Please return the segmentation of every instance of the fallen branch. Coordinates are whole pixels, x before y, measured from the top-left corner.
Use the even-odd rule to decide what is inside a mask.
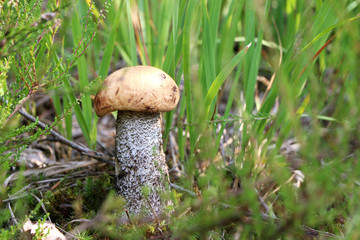
[[[102,153],[94,151],[86,147],[80,145],[76,143],[65,138],[61,135],[55,131],[50,129],[49,131],[52,135],[54,137],[53,141],[57,141],[62,143],[78,151],[82,154],[88,156],[97,160],[113,166],[114,166],[114,158],[108,156]],[[27,119],[33,122],[37,122],[37,126],[45,130],[48,126],[39,120],[37,121],[33,116],[26,112],[27,111],[23,108],[19,108],[18,112]]]

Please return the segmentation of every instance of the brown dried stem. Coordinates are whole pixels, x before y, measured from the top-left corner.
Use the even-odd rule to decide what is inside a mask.
[[[80,145],[76,143],[65,138],[61,135],[55,131],[50,129],[49,131],[55,139],[52,140],[60,142],[78,151],[82,154],[90,157],[110,165],[114,165],[114,159],[102,153],[94,151],[86,147]],[[38,120],[38,122],[33,116],[28,113],[27,113],[25,109],[22,108],[18,110],[19,113],[27,119],[33,122],[37,122],[37,126],[45,130],[45,129],[49,129],[49,126]]]

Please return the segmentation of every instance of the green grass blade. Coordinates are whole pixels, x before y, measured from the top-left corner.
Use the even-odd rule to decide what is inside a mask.
[[[137,51],[135,37],[134,29],[132,21],[132,16],[131,9],[130,0],[127,0],[125,1],[126,5],[127,17],[128,25],[128,29],[130,45],[130,54],[133,67],[134,66],[138,65],[137,55]]]
[[[349,23],[360,18],[360,15],[353,17],[339,23],[334,24],[331,26],[322,31],[317,35],[307,44],[301,49],[300,53],[303,52],[311,46],[315,44],[320,39],[325,35],[330,33],[333,30],[338,27],[341,27],[348,23]]]
[[[220,37],[217,50],[217,72],[219,72],[226,63],[232,59],[233,55],[234,41],[236,40],[237,28],[238,23],[241,15],[241,10],[244,4],[244,0],[234,0],[229,7],[229,13],[225,16],[221,25],[220,33]]]
[[[220,16],[222,1],[209,1],[208,4],[209,8],[210,24],[211,31],[212,35],[211,37],[213,41],[212,45],[213,44],[214,45],[216,40],[218,28],[219,24]]]
[[[63,103],[61,104],[60,94],[59,93],[59,89],[54,89],[52,99],[53,97],[53,102],[56,114],[58,118],[64,113],[64,106],[68,106],[69,105],[69,101],[67,96],[65,94],[62,98]],[[72,114],[68,114],[64,116],[65,129],[65,133],[61,123],[58,125],[60,133],[64,134],[64,135],[67,139],[72,140]],[[60,61],[57,55],[53,53],[52,58],[54,65],[59,65]],[[62,71],[64,71],[64,68],[61,64],[58,68]],[[61,50],[62,52],[62,56],[64,51],[64,50],[63,46]]]
[[[164,146],[166,146],[167,142],[168,135],[172,124],[172,121],[175,109],[171,111],[166,113],[165,116],[165,133],[163,137],[164,141]],[[181,78],[182,74],[182,70],[181,68],[177,75],[175,79],[175,80],[179,85]]]
[[[75,104],[74,109],[75,115],[76,117],[83,134],[85,139],[89,145],[90,146],[91,146],[90,137],[90,132],[87,125],[81,110],[80,106],[77,104]],[[69,102],[71,104],[76,102],[77,100],[75,95],[73,91],[73,87],[72,87],[68,78],[63,76],[62,81],[65,91],[64,98],[68,98]],[[54,55],[56,63],[60,61],[57,55]],[[65,104],[64,107],[65,109]]]
[[[204,55],[203,59],[202,57],[203,62],[202,64],[204,68],[205,73],[204,78],[200,78],[202,79],[202,88],[205,94],[208,89],[214,80],[216,76],[215,59],[215,54],[214,41],[215,43],[214,35],[212,32],[214,29],[211,28],[210,17],[208,13],[207,8],[206,0],[202,0],[203,28],[203,33],[202,37],[203,41],[202,40],[203,45],[202,52]],[[215,31],[217,30],[216,28]]]
[[[175,52],[180,50],[176,48],[178,42],[182,42],[182,34],[183,33],[179,34],[179,16],[183,16],[185,7],[182,5],[179,9],[179,5],[175,3],[173,6],[172,27],[172,31],[170,35],[170,39],[167,48],[164,62],[163,63],[163,70],[175,78],[175,71],[179,61],[180,61],[180,55]],[[165,119],[166,119],[165,125],[164,146],[166,146],[168,137],[168,133],[170,129],[172,124],[174,110],[166,113]],[[182,68],[178,73],[176,80],[178,86],[181,80]],[[180,13],[179,15],[179,11],[181,11]],[[176,57],[179,56],[179,58]]]
[[[102,79],[104,79],[108,74],[112,57],[118,30],[121,21],[121,17],[122,9],[123,5],[121,4],[119,8],[116,12],[116,14],[111,25],[112,26],[110,34],[108,37],[105,47],[104,52],[103,58],[102,58],[98,74],[101,78]]]
[[[218,91],[223,83],[233,70],[235,67],[237,65],[243,60],[251,44],[250,44],[246,46],[236,55],[233,58],[224,68],[218,75],[210,87],[205,98],[205,107],[208,119],[210,116],[211,118],[211,113],[209,112],[211,104],[218,92]]]
[[[73,123],[72,114],[68,114],[64,116],[65,124],[65,133],[67,138],[71,140],[72,138],[72,131]],[[63,106],[69,106],[70,103],[68,98],[66,97],[64,97],[63,100]]]
[[[57,117],[61,116],[62,112],[63,112],[60,97],[59,93],[58,95],[56,90],[55,88],[52,92],[52,100],[55,111],[56,117]],[[60,124],[58,124],[58,128],[60,133],[64,135],[64,130],[62,125],[60,121]]]
[[[84,95],[81,101],[81,105],[82,111],[78,105],[78,110],[76,116],[78,121],[81,128],[86,130],[86,134],[84,134],[85,139],[89,146],[93,146],[95,142],[90,138],[90,132],[92,128],[92,102],[89,94],[88,93]],[[84,90],[89,84],[87,73],[87,65],[86,60],[84,55],[80,57],[76,61],[78,71],[79,79],[79,85],[81,90]],[[74,45],[77,46],[81,39],[81,35],[82,31],[81,28],[77,9],[75,9],[74,13],[71,19],[71,23],[73,36]],[[68,88],[68,95],[75,95],[69,92],[73,90],[70,88]],[[75,99],[71,99],[72,102]]]
[[[154,0],[153,4],[157,4],[159,9],[157,13],[156,12],[155,17],[153,13],[153,17],[157,32],[156,39],[157,39],[156,43],[153,47],[155,49],[151,52],[155,55],[154,58],[153,66],[159,67],[162,66],[163,56],[166,47],[168,42],[169,32],[171,24],[172,17],[171,17],[173,13],[172,14],[173,9],[172,4],[174,4],[174,1],[162,1],[161,4],[155,3],[155,2],[159,2]]]
[[[248,74],[247,82],[245,91],[245,95],[246,109],[248,113],[251,113],[253,109],[254,103],[255,87],[257,79],[257,76],[259,68],[261,53],[262,46],[261,42],[262,38],[262,33],[261,31],[259,32],[258,42],[256,45],[254,53],[253,51],[252,59],[247,59],[251,61],[251,62]]]
[[[225,119],[226,119],[230,116],[230,112],[235,94],[239,89],[238,88],[241,71],[241,67],[239,66],[237,69],[234,80],[234,82],[232,85],[228,99],[225,111],[223,117]],[[218,149],[220,142],[221,137],[223,134],[224,129],[226,125],[226,123],[222,123],[221,126],[221,127],[216,140],[215,149]]]
[[[195,148],[196,139],[195,134],[195,130],[193,124],[193,115],[192,100],[191,81],[190,58],[190,26],[192,21],[193,13],[196,4],[196,0],[189,0],[186,13],[183,35],[183,58],[184,80],[185,93],[186,103],[186,110],[187,120],[189,125],[190,143],[190,148],[192,153]]]
[[[185,113],[186,105],[185,103],[186,99],[183,92],[181,99],[178,119],[178,124],[177,131],[178,129],[177,136],[179,152],[179,158],[181,162],[184,162],[185,158],[185,154],[186,136],[186,131],[184,131],[183,122]]]
[[[143,15],[140,15],[141,19],[143,23],[142,28],[145,41],[146,39],[145,46],[146,46],[150,61],[151,66],[155,61],[154,46],[154,32],[151,25],[152,21],[150,17],[149,1],[147,0],[140,0],[139,3],[139,10],[143,11]]]

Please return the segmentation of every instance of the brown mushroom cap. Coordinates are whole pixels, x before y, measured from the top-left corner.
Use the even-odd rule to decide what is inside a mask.
[[[111,74],[106,78],[100,91],[96,95],[94,101],[94,106],[96,114],[100,117],[113,111],[125,110],[130,111],[161,112],[170,111],[175,108],[179,100],[179,90],[176,83],[174,81],[168,74],[158,68],[147,66],[134,66],[120,69]]]

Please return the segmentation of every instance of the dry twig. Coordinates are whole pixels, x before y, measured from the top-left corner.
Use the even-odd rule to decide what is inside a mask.
[[[53,137],[55,137],[54,141],[57,141],[62,143],[78,151],[82,154],[88,156],[97,160],[113,166],[114,166],[114,158],[108,156],[102,153],[94,151],[86,147],[80,145],[76,143],[65,138],[54,130],[49,130]],[[44,130],[48,128],[48,125],[47,125],[40,121],[40,120],[36,121],[35,117],[34,117],[28,113],[27,113],[25,109],[22,108],[18,110],[19,113],[27,119],[33,122],[37,122],[37,126]]]

